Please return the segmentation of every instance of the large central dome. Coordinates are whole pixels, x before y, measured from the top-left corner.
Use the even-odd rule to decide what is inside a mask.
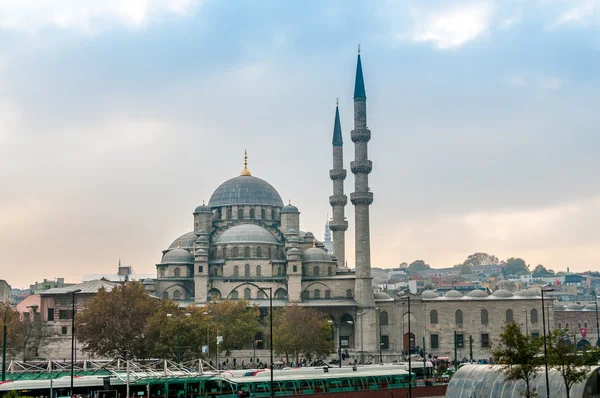
[[[223,183],[215,190],[210,199],[208,205],[210,207],[215,207],[235,205],[263,205],[268,206],[283,207],[283,203],[281,198],[277,191],[267,182],[259,178],[248,175],[242,175],[231,179]]]

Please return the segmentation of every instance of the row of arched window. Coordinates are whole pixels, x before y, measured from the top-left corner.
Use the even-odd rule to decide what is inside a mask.
[[[279,288],[274,294],[274,298],[285,298],[287,294],[286,290]],[[243,299],[252,299],[252,290],[249,288],[245,288],[243,291]],[[213,297],[220,298],[222,293],[216,289],[212,289],[209,292],[209,297]],[[268,297],[264,290],[258,290],[256,299],[267,299]],[[240,299],[239,294],[237,290],[233,290],[229,295],[229,299]]]
[[[314,266],[312,276],[320,276],[320,267],[318,266]],[[333,276],[334,274],[333,268],[330,265],[327,269],[327,275],[329,276]],[[302,268],[303,272],[303,276],[308,276],[307,268],[305,267]]]
[[[181,270],[179,267],[175,267],[177,268],[174,268],[172,273],[172,277],[178,278],[181,277]],[[160,268],[159,271],[159,277],[164,278],[166,275],[166,269],[164,268]]]
[[[267,209],[261,208],[259,213],[260,217],[257,217],[257,212],[254,208],[250,208],[248,213],[245,212],[244,208],[239,207],[235,213],[237,219],[242,219],[246,218],[255,219],[260,218],[258,219],[267,220]],[[234,219],[234,212],[232,208],[228,207],[225,212],[227,221]],[[218,208],[215,214],[217,221],[222,219],[223,212],[222,208]],[[275,209],[270,209],[270,220],[276,220],[277,216]]]
[[[255,267],[255,275],[251,275],[251,267],[248,263],[244,267],[244,276],[249,277],[253,276],[260,277],[262,276],[262,268],[260,264]],[[282,276],[285,275],[285,266],[277,266],[274,273],[278,276]],[[235,265],[233,271],[233,277],[240,277],[240,267],[237,265]],[[219,274],[218,273],[216,268],[213,268],[214,274],[215,275]]]
[[[233,257],[241,257],[243,252],[243,258],[250,258],[252,255],[251,251],[251,247],[247,246],[243,247],[233,247],[230,253],[228,250],[227,246],[222,246],[220,252],[220,256],[223,258],[227,258],[229,254]],[[262,258],[264,255],[268,258],[272,258],[273,252],[272,247],[268,247],[264,251],[262,247],[258,246],[254,251],[254,257]]]
[[[489,325],[489,314],[487,309],[481,309],[480,314],[480,320],[482,325]],[[463,325],[463,311],[459,309],[455,311],[455,323],[458,327],[458,325]],[[530,311],[530,321],[533,325],[538,323],[538,312],[535,308]],[[513,310],[509,309],[505,311],[505,319],[506,323],[510,323],[514,321]],[[435,309],[430,312],[430,324],[438,324],[438,313]]]
[[[332,293],[329,289],[324,291],[324,296],[322,296],[322,293],[320,289],[315,289],[313,292],[312,298],[318,299],[321,298],[325,298],[327,299],[332,298]],[[303,299],[307,299],[311,298],[309,290],[304,290],[302,295]],[[353,297],[353,293],[351,289],[346,290],[346,296],[347,298],[351,298]]]
[[[182,299],[182,295],[180,291],[178,290],[174,290],[171,298],[175,300],[179,300]],[[184,297],[187,300],[191,299],[191,293],[185,290]],[[166,290],[164,293],[163,291],[162,298],[165,299],[170,299],[169,294]]]

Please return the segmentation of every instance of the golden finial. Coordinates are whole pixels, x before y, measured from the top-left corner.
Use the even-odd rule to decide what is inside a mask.
[[[337,97],[336,100],[336,107],[340,106],[339,105],[339,97]]]
[[[361,48],[360,42],[358,45],[358,54],[360,54]]]
[[[244,168],[241,173],[240,175],[243,176],[251,176],[251,174],[247,167],[247,152],[245,149],[244,156]]]
[[[316,248],[316,238],[313,238],[313,248]]]
[[[176,248],[181,249],[181,240],[178,240],[178,247]]]

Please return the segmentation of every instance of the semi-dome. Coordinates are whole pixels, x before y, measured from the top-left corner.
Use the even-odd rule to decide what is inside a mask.
[[[212,208],[221,206],[240,205],[263,205],[268,206],[283,207],[282,199],[274,187],[267,182],[259,178],[248,175],[242,175],[226,181],[217,188],[212,195],[209,201],[208,206]]]
[[[302,261],[306,262],[307,261],[332,262],[331,256],[321,248],[312,247],[302,252]]]
[[[422,296],[423,299],[434,299],[439,297],[439,296],[435,291],[429,290],[425,290],[427,291],[423,291]]]
[[[458,298],[463,297],[463,294],[460,292],[456,290],[450,290],[444,294],[444,297],[447,298]]]
[[[189,251],[179,248],[170,250],[162,256],[161,264],[192,264],[194,261],[194,257]]]
[[[288,256],[289,255],[297,255],[301,254],[300,250],[296,248],[292,248],[287,251]]]
[[[169,247],[169,249],[174,249],[179,247],[179,246],[184,249],[193,249],[194,243],[196,241],[196,237],[195,232],[191,231],[175,239]]]
[[[513,293],[507,290],[503,289],[498,289],[500,290],[497,290],[490,295],[491,297],[504,298],[513,297]]]
[[[373,294],[374,298],[374,299],[379,300],[391,299],[391,296],[384,292],[376,292]]]
[[[274,235],[265,229],[257,225],[251,224],[241,224],[243,225],[238,225],[231,228],[222,233],[217,239],[215,245],[247,243],[254,244],[277,244],[278,242]]]
[[[514,292],[516,289],[515,284],[512,282],[508,280],[500,280],[496,285],[497,289],[500,290],[507,290],[510,292]]]
[[[472,291],[467,294],[468,297],[479,298],[487,297],[489,295],[483,290],[477,289]]]

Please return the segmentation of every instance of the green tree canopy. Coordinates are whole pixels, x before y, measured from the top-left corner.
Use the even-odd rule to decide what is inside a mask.
[[[243,347],[245,343],[252,341],[256,335],[261,329],[260,316],[260,312],[257,306],[249,306],[247,300],[224,300],[210,305],[206,307],[210,312],[210,324],[211,334],[223,336],[223,341],[219,346],[219,351],[227,355],[234,349],[239,349]],[[215,340],[211,336],[211,353],[214,346],[216,350]]]
[[[427,270],[431,268],[430,265],[426,263],[422,260],[414,260],[408,267],[408,271],[412,273],[416,273],[418,272]]]
[[[486,253],[479,252],[469,255],[467,258],[461,265],[478,266],[485,265],[500,264],[499,259],[494,255]]]
[[[503,271],[505,275],[516,275],[527,274],[529,271],[528,266],[524,260],[520,258],[510,258],[503,262]]]
[[[155,342],[146,331],[147,325],[150,319],[159,308],[159,300],[151,297],[139,282],[131,282],[114,287],[109,293],[103,288],[98,291],[97,295],[88,302],[85,309],[76,315],[76,331],[78,340],[82,343],[84,351],[94,355],[125,359],[149,357],[152,353]]]
[[[578,353],[575,345],[569,339],[575,336],[569,336],[568,329],[556,329],[551,332],[549,336],[548,353],[548,361],[549,365],[560,373],[563,379],[566,389],[566,398],[570,398],[570,390],[573,385],[584,380],[590,369],[585,363],[585,356]]]
[[[503,331],[500,335],[500,343],[493,345],[492,354],[495,362],[502,365],[502,371],[507,381],[513,381],[524,380],[526,387],[525,391],[522,391],[523,396],[530,398],[536,396],[536,391],[530,387],[537,374],[537,369],[542,363],[541,357],[539,356],[541,347],[543,343],[541,339],[531,339],[524,333],[519,325],[512,322],[504,326]]]
[[[15,359],[23,352],[24,336],[25,327],[20,317],[19,313],[11,308],[8,303],[0,303],[0,325],[4,328],[4,315],[6,311],[7,336],[6,347],[7,358],[11,359]]]
[[[533,276],[538,277],[554,276],[555,274],[553,270],[549,270],[545,268],[542,264],[538,264],[534,269],[532,272]]]
[[[472,273],[472,267],[468,264],[461,264],[460,267],[460,274],[463,275]]]

